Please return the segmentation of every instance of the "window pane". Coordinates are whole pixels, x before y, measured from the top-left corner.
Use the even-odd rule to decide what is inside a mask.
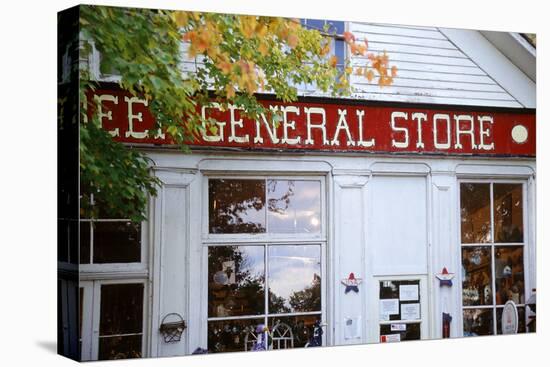
[[[491,247],[467,247],[462,249],[462,273],[463,295],[463,305],[467,306],[474,305],[489,305],[493,304],[492,293]]]
[[[421,323],[413,323],[403,324],[395,323],[393,324],[388,324],[380,325],[380,331],[381,341],[383,341],[383,337],[389,335],[400,334],[399,341],[416,340],[420,340],[421,336]],[[399,327],[395,326],[399,325]]]
[[[489,335],[493,335],[494,331],[493,326],[493,309],[491,308],[489,309],[471,309],[463,310],[463,318],[464,336],[472,336]]]
[[[268,218],[269,232],[276,233],[320,233],[320,213],[321,209],[320,194],[320,190],[321,186],[319,181],[272,180],[268,180]]]
[[[462,243],[485,243],[491,241],[490,228],[490,184],[461,183],[460,188],[461,216],[461,235]]]
[[[300,312],[317,311],[321,311],[321,272],[320,253],[321,249],[319,245],[293,246],[280,246],[269,246],[269,276],[268,280],[269,288],[269,313],[273,314],[277,313]]]
[[[523,304],[525,291],[524,286],[523,246],[497,246],[495,249],[495,268],[496,292],[496,298],[497,304],[505,304],[507,300],[511,300],[517,304]]]
[[[265,322],[263,318],[258,319],[236,320],[214,321],[208,322],[208,353],[245,351],[245,342],[246,344],[246,350],[251,350],[255,340],[257,326]]]
[[[118,263],[141,262],[141,224],[126,221],[124,222],[93,222],[93,263]]]
[[[265,309],[264,288],[265,277],[264,252],[264,246],[214,246],[209,248],[208,269],[208,299],[209,317],[219,317],[253,315],[263,314]]]
[[[270,342],[273,346],[273,349],[283,349],[303,347],[313,337],[314,326],[316,322],[321,320],[321,315],[308,315],[306,316],[274,317],[269,317],[269,330],[272,336]]]
[[[522,184],[494,184],[493,190],[494,196],[494,212],[495,234],[495,242],[523,242],[523,215],[522,192]]]
[[[265,180],[224,179],[209,179],[209,233],[261,233],[265,232]]]
[[[91,222],[80,222],[80,242],[79,255],[81,264],[90,264],[90,236]]]
[[[100,337],[99,341],[98,360],[112,360],[117,359],[140,358],[142,357],[142,335],[133,335],[129,336],[120,336]]]
[[[143,284],[105,284],[101,286],[100,331],[100,336],[106,336],[122,334],[142,333],[143,313]]]
[[[519,307],[517,308],[518,312],[518,333],[524,333],[526,332],[525,323],[525,308],[523,307]],[[497,308],[497,334],[502,334],[502,314],[503,308]]]

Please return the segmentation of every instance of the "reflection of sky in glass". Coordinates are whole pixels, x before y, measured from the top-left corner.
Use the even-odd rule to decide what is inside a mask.
[[[301,291],[312,286],[314,279],[314,274],[321,276],[320,263],[320,245],[308,245],[304,246],[269,246],[269,285],[270,291],[279,297],[284,298],[285,307],[292,308],[289,302],[291,295],[295,292]]]
[[[320,182],[316,181],[274,180],[268,180],[268,190],[267,197],[269,205],[268,215],[269,231],[275,233],[311,233],[320,231]]]

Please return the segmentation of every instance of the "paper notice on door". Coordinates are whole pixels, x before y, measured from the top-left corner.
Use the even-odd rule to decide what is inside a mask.
[[[400,301],[418,301],[419,297],[418,289],[418,285],[400,285],[399,288],[399,297]]]
[[[389,320],[389,316],[399,314],[399,299],[381,299],[379,302],[379,308],[380,320],[384,321]]]
[[[414,303],[410,304],[401,304],[401,319],[404,320],[416,320],[420,319],[420,304],[418,303]]]
[[[406,324],[391,324],[391,331],[406,331]]]
[[[387,335],[381,335],[380,340],[383,343],[396,342],[400,342],[400,334],[389,334]]]
[[[344,338],[347,340],[361,338],[360,317],[355,317],[351,318],[344,318]]]

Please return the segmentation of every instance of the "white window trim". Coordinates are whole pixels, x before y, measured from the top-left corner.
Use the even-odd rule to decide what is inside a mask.
[[[140,225],[141,247],[140,262],[116,263],[93,263],[93,231],[90,230],[90,264],[80,264],[79,274],[81,278],[85,279],[104,278],[106,274],[110,274],[114,277],[126,277],[129,273],[131,277],[147,277],[148,273],[148,260],[149,250],[148,231],[149,227],[147,221],[143,221]],[[129,219],[90,219],[82,218],[79,222],[116,222],[129,221]]]
[[[315,315],[321,315],[321,324],[327,324],[327,318],[329,314],[327,298],[329,276],[327,267],[328,229],[327,203],[329,196],[327,189],[327,174],[318,174],[320,166],[328,172],[326,162],[313,162],[313,171],[299,171],[301,175],[294,175],[288,172],[279,174],[276,170],[272,172],[268,168],[277,168],[281,164],[281,160],[268,163],[267,170],[265,163],[261,165],[254,164],[249,166],[250,171],[243,171],[242,163],[239,170],[226,170],[226,163],[239,161],[224,161],[224,169],[220,170],[220,162],[215,160],[207,160],[207,169],[203,172],[201,185],[202,193],[201,234],[203,284],[208,285],[208,247],[213,246],[222,246],[233,245],[237,246],[262,245],[266,250],[264,256],[266,276],[268,272],[267,251],[270,245],[320,245],[321,249],[321,311],[274,314],[267,313],[267,305],[263,314],[250,316],[237,316],[212,318],[208,317],[208,286],[203,287],[202,299],[206,309],[202,310],[203,320],[202,324],[207,330],[209,321],[249,319],[264,319],[266,323],[269,317]],[[319,181],[321,185],[321,222],[319,234],[312,235],[308,234],[209,234],[208,180],[217,178],[230,179],[255,179],[300,180]],[[323,345],[330,345],[330,328],[326,328],[323,340]],[[204,333],[204,345],[208,344],[207,333]],[[258,173],[261,166],[263,174]],[[266,278],[267,287],[270,280]]]
[[[98,360],[100,323],[101,293],[101,286],[107,284],[143,284],[143,306],[142,329],[142,343],[141,358],[147,357],[148,343],[149,334],[148,329],[147,317],[149,308],[149,304],[147,300],[149,299],[147,281],[142,279],[110,279],[108,280],[96,280],[80,281],[79,288],[84,288],[83,297],[82,313],[82,344],[81,357],[82,361]]]
[[[467,306],[463,306],[463,293],[462,276],[458,281],[458,315],[457,325],[459,328],[459,335],[464,338],[463,310],[470,309],[493,309],[493,335],[497,336],[497,309],[505,306],[496,304],[495,281],[494,273],[495,269],[494,256],[494,247],[499,246],[523,246],[524,286],[524,300],[528,299],[531,288],[532,288],[530,266],[531,253],[533,247],[531,239],[531,221],[536,220],[528,215],[531,211],[530,208],[533,204],[528,190],[529,180],[534,174],[530,167],[524,167],[525,169],[516,171],[513,176],[508,167],[464,165],[461,170],[457,169],[457,185],[456,196],[458,213],[457,218],[457,224],[458,264],[462,270],[462,247],[477,247],[482,246],[491,248],[491,278],[493,305]],[[461,230],[460,199],[460,185],[463,183],[481,183],[490,184],[490,208],[491,230],[491,242],[487,243],[480,243],[462,244]],[[498,183],[522,184],[523,239],[523,243],[500,243],[494,242],[493,184]],[[476,178],[469,178],[476,174],[482,166],[485,170],[489,169],[485,175],[477,175]],[[518,304],[519,307],[524,307],[526,304]],[[525,320],[526,328],[527,333],[527,320]]]

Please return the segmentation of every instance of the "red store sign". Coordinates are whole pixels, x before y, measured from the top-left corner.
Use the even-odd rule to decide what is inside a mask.
[[[242,111],[235,107],[222,111],[215,105],[201,108],[202,116],[216,119],[218,127],[216,135],[205,131],[192,145],[199,146],[242,148],[248,150],[279,150],[438,154],[497,156],[535,156],[536,148],[535,114],[533,110],[492,109],[452,107],[456,109],[434,107],[416,108],[384,104],[375,105],[365,102],[339,100],[337,104],[332,100],[317,99],[313,102],[302,101],[288,104],[272,100],[260,100],[264,106],[281,114],[283,120],[275,125],[263,115],[256,121],[242,116]],[[94,101],[104,128],[118,141],[129,143],[160,144],[173,144],[164,133],[148,134],[154,127],[154,119],[150,112],[146,101],[120,90],[98,89],[88,94],[88,99]]]

